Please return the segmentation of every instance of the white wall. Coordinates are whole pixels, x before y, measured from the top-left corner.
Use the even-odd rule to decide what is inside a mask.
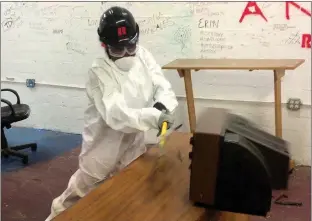
[[[161,66],[177,58],[269,58],[273,59],[290,58],[301,58],[307,61],[294,71],[288,71],[283,79],[283,101],[286,102],[289,97],[298,97],[306,104],[311,104],[311,48],[301,48],[303,34],[311,34],[311,18],[299,10],[293,5],[289,5],[289,20],[285,17],[286,2],[267,3],[263,2],[258,3],[267,21],[260,16],[251,15],[247,16],[240,22],[241,16],[247,4],[246,2],[199,2],[195,3],[171,2],[102,3],[98,2],[17,2],[13,3],[1,3],[1,44],[1,81],[25,82],[26,78],[34,78],[39,83],[84,87],[87,72],[94,58],[101,56],[103,50],[100,46],[96,31],[100,16],[109,6],[117,4],[125,6],[134,13],[136,19],[140,26],[140,43],[151,51]],[[274,97],[272,80],[273,76],[271,71],[210,71],[207,75],[204,70],[193,74],[194,93],[200,98],[225,100],[268,102],[272,102]],[[165,71],[175,90],[178,95],[184,95],[184,85],[174,71]],[[311,11],[311,5],[307,2],[300,2],[299,6]],[[251,7],[251,11],[256,9]]]
[[[285,10],[285,2],[268,3],[262,2],[258,3],[268,22],[258,16],[246,16],[241,24],[239,20],[247,3],[242,2],[228,3],[221,2],[217,3],[129,3],[124,4],[133,12],[141,28],[141,43],[152,51],[158,62],[163,65],[176,58],[195,58],[301,58],[307,61],[295,71],[288,71],[283,79],[283,103],[290,97],[299,97],[305,105],[298,111],[293,113],[283,108],[283,137],[290,142],[293,155],[298,162],[310,165],[311,133],[310,121],[311,89],[311,48],[301,48],[302,34],[311,34],[311,17],[298,10],[293,4],[289,6],[290,19],[286,19]],[[33,108],[31,117],[18,125],[31,127],[51,129],[69,132],[81,133],[83,124],[83,112],[86,105],[86,97],[83,89],[87,71],[93,59],[102,53],[97,40],[96,31],[97,22],[103,10],[114,3],[58,2],[41,3],[31,2],[22,3],[1,3],[1,88],[8,87],[15,89],[20,93],[22,100]],[[265,71],[246,72],[238,71],[210,71],[209,73],[198,72],[193,75],[194,93],[196,98],[196,110],[199,114],[205,106],[227,107],[237,113],[245,115],[268,131],[274,133],[273,84],[273,76],[271,72]],[[184,96],[184,84],[174,71],[164,71],[171,82],[178,96]],[[34,89],[27,88],[24,83],[28,77],[36,79],[37,85]],[[188,126],[188,120],[184,99],[180,98],[183,120]],[[311,11],[310,4],[300,2],[299,5]],[[204,20],[208,21],[208,28],[199,28]],[[205,35],[212,36],[207,43],[203,39]]]
[[[2,83],[2,88],[7,87],[16,89],[21,95],[21,100],[30,105],[32,109],[32,113],[30,118],[18,124],[20,126],[49,129],[75,133],[81,133],[83,128],[83,114],[86,103],[86,98],[84,90],[39,86],[34,89],[30,89],[21,84],[11,83]],[[287,110],[283,105],[283,138],[290,142],[291,152],[295,161],[301,164],[311,165],[311,106],[303,106],[300,110],[295,112]],[[195,103],[196,109],[196,115],[200,115],[203,110],[207,107],[217,107],[228,108],[234,113],[241,114],[259,125],[263,129],[273,134],[275,133],[274,126],[274,103],[268,103],[247,102],[231,101],[223,101],[203,99],[196,99]],[[179,98],[181,114],[181,120],[184,125],[181,129],[186,132],[189,128],[188,123],[187,106],[184,98]],[[155,131],[147,134],[147,142],[154,142]],[[11,96],[7,98],[14,99]]]

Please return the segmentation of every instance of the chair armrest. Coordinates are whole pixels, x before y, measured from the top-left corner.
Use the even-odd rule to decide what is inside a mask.
[[[15,90],[7,88],[3,89],[1,89],[1,93],[3,91],[7,91],[12,93],[15,94],[15,95],[17,99],[17,103],[15,104],[20,104],[20,98],[18,94]]]
[[[15,112],[11,102],[5,99],[1,99],[1,102],[6,103],[10,108],[12,112],[11,116],[15,116]]]

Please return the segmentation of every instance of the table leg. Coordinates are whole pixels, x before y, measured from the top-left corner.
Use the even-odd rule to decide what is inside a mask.
[[[282,78],[285,74],[285,70],[281,69],[277,69],[279,70],[274,70],[274,88],[275,106],[275,132],[276,136],[282,138],[282,111],[281,92],[281,80]],[[295,165],[293,160],[290,160],[289,165],[289,169],[291,170],[293,169]]]
[[[275,132],[276,136],[282,138],[282,115],[281,96],[281,80],[285,73],[285,70],[274,70],[274,89],[275,107]]]
[[[184,80],[185,85],[186,97],[188,109],[189,121],[190,129],[191,133],[195,133],[196,123],[195,106],[194,101],[192,85],[191,70],[183,70]]]

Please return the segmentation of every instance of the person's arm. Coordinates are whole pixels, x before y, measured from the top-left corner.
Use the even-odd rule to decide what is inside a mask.
[[[158,102],[164,105],[169,112],[173,112],[178,105],[178,100],[177,102],[176,96],[173,90],[172,89],[170,82],[166,79],[161,69],[161,68],[156,62],[152,54],[145,49],[143,49],[143,53],[144,59],[146,62],[147,67],[150,73],[154,87],[154,99],[156,103]]]
[[[124,98],[123,94],[119,92],[117,86],[111,82],[114,80],[106,73],[102,69],[92,68],[88,74],[97,82],[92,90],[92,95],[97,109],[108,126],[115,130],[118,130],[127,133],[132,133],[136,130],[142,131],[146,131],[154,128],[158,128],[158,122],[161,112],[153,107],[148,108],[136,109],[128,107]],[[95,74],[96,71],[100,71],[102,73]],[[100,79],[96,76],[101,75]]]

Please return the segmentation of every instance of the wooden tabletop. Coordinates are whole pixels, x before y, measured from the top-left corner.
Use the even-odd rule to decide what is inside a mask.
[[[191,147],[189,143],[190,134],[186,133],[173,133],[168,139],[165,148],[165,154],[159,159],[160,153],[158,148],[152,148],[145,154],[131,164],[121,172],[105,182],[98,187],[72,207],[62,213],[53,220],[58,221],[86,221],[84,220],[93,221],[158,221],[185,221],[216,220],[219,214],[214,212],[207,211],[201,208],[194,207],[188,200],[189,186],[189,178],[190,172],[188,168],[190,162],[188,155]]]
[[[218,69],[223,70],[221,69],[244,70],[271,70],[276,69],[293,70],[302,64],[306,60],[302,59],[177,59],[167,64],[162,67],[164,69],[193,69],[197,70],[210,69]]]

